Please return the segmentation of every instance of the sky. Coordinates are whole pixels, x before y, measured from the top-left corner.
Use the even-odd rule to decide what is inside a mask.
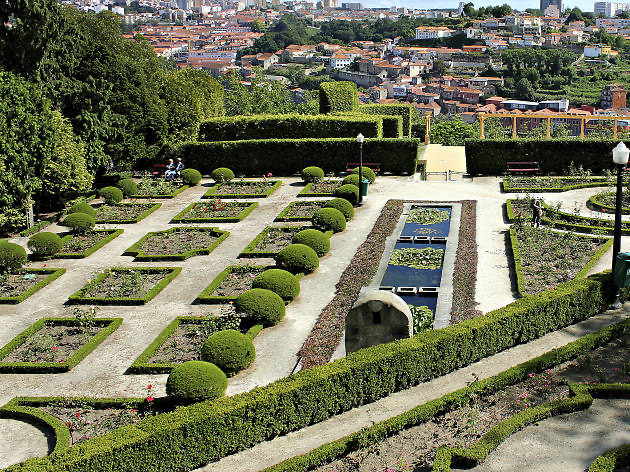
[[[459,5],[459,0],[362,0],[363,4],[369,7],[393,7],[391,6],[425,9],[455,8]],[[492,1],[484,0],[471,0],[478,9],[480,6],[499,5],[507,2],[513,9],[523,10],[527,8],[539,8],[540,3],[536,0],[519,0],[515,1],[497,0]],[[567,0],[564,7],[572,7],[576,6],[585,11],[593,11],[593,1],[577,0]],[[362,1],[360,0],[345,0],[348,1]]]

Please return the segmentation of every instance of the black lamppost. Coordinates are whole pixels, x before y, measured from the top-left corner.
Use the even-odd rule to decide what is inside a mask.
[[[362,150],[364,140],[364,136],[359,132],[356,139],[359,144],[360,153],[359,166],[359,195],[358,206],[362,205],[362,201],[363,197],[362,193],[363,177],[363,168],[362,170],[363,165]]]
[[[617,168],[617,178],[616,199],[615,218],[612,267],[613,275],[614,277],[615,266],[621,245],[621,221],[622,199],[622,191],[623,169],[628,163],[630,151],[623,142],[620,142],[613,150],[613,160]],[[613,308],[621,308],[619,287],[618,286],[613,306]]]

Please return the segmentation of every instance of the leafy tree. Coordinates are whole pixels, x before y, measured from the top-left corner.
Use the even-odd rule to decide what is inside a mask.
[[[448,146],[464,146],[466,138],[467,139],[478,136],[478,133],[473,126],[456,117],[451,119],[438,119],[432,124],[431,131],[431,142]]]
[[[516,84],[515,89],[515,93],[518,98],[522,100],[533,100],[535,91],[533,86],[529,80],[525,78],[521,78]]]

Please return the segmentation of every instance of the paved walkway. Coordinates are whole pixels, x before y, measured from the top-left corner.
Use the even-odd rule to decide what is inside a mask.
[[[439,144],[429,144],[426,149],[422,159],[426,161],[425,168],[428,181],[443,181],[448,179],[449,171],[453,171],[459,173],[466,173],[466,167],[465,146],[443,146]],[[452,180],[461,180],[461,174],[453,174]]]

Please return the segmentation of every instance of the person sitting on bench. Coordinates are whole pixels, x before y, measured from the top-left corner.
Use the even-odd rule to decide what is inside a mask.
[[[177,165],[175,169],[176,177],[179,178],[180,178],[181,172],[185,167],[181,159],[182,158],[177,158]]]
[[[173,180],[176,176],[176,168],[173,159],[169,159],[169,162],[166,168],[166,171],[164,176],[165,180]]]

